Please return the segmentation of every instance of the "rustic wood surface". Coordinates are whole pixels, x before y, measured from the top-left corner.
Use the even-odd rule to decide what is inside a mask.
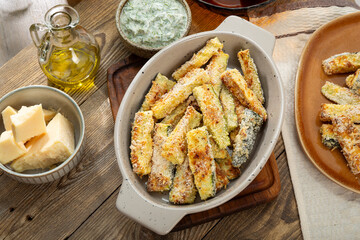
[[[274,150],[279,170],[282,188],[280,194],[274,201],[219,219],[191,228],[161,236],[150,231],[121,214],[115,207],[115,202],[122,180],[116,161],[113,144],[113,122],[106,85],[106,71],[112,64],[120,61],[129,55],[119,40],[114,18],[118,0],[87,0],[79,3],[76,8],[79,12],[81,25],[94,33],[101,47],[101,65],[95,80],[95,86],[87,92],[74,91],[69,92],[81,107],[85,118],[87,140],[85,153],[79,165],[63,178],[51,183],[40,185],[31,185],[19,183],[0,172],[0,239],[156,239],[302,239],[296,204],[287,164],[284,146],[281,136]],[[37,50],[32,46],[28,46],[0,68],[0,96],[19,87],[36,84],[47,84],[46,78],[40,69],[37,60]],[[191,33],[214,29],[227,15],[211,11],[194,0],[188,0],[193,16]],[[263,11],[269,15],[269,11],[278,11],[276,6],[290,5],[296,1],[278,0],[260,9],[242,13],[245,17],[251,14],[256,15]],[[301,7],[312,6],[316,1],[308,1]],[[322,1],[331,4],[335,2],[346,2],[345,1]]]

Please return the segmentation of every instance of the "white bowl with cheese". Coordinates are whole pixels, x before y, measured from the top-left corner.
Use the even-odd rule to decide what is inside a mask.
[[[11,164],[0,164],[0,168],[5,172],[5,174],[19,181],[27,183],[36,184],[46,183],[60,178],[69,172],[73,167],[77,165],[83,152],[85,135],[85,122],[81,110],[74,100],[67,94],[55,88],[40,85],[38,86],[29,86],[17,89],[7,94],[0,99],[0,113],[9,106],[15,109],[21,109],[22,105],[28,107],[41,105],[43,109],[51,109],[61,113],[61,117],[72,125],[72,129],[70,128],[63,131],[58,131],[62,134],[60,137],[66,136],[68,134],[64,131],[73,131],[74,138],[71,144],[73,145],[72,154],[62,162],[55,165],[49,168],[36,168],[38,169],[15,171],[11,166]],[[25,126],[22,134],[28,134],[26,130],[33,131],[42,126],[35,126],[38,124],[30,122],[28,126]],[[50,145],[44,154],[52,155],[56,147],[55,145]],[[0,114],[0,134],[5,132],[5,127],[3,123],[3,115]],[[57,116],[54,122],[61,122],[60,116]],[[29,141],[36,141],[36,136]],[[47,130],[51,132],[51,127]]]

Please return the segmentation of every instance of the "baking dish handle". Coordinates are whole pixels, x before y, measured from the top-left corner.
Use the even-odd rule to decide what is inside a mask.
[[[174,227],[187,213],[183,210],[174,208],[175,209],[164,208],[158,205],[155,205],[147,201],[138,193],[134,189],[130,184],[128,180],[124,179],[117,199],[116,204],[117,208],[124,214],[131,218],[135,221],[140,223],[144,226],[157,233],[157,234],[164,235],[170,232]]]
[[[248,21],[236,16],[228,16],[214,31],[227,31],[240,34],[252,40],[258,44],[269,56],[272,56],[275,43],[275,37],[269,32],[253,24]]]

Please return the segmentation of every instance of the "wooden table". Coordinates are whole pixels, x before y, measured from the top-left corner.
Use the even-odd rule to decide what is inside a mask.
[[[80,164],[67,175],[58,181],[41,185],[29,185],[16,182],[0,171],[0,239],[111,239],[115,238],[136,239],[152,239],[160,237],[121,214],[115,207],[115,202],[122,180],[115,156],[113,142],[113,132],[114,122],[112,117],[107,93],[106,78],[106,71],[109,66],[129,55],[119,40],[114,18],[118,0],[87,0],[79,3],[76,7],[80,15],[80,24],[94,33],[101,47],[101,65],[95,81],[95,87],[86,93],[77,91],[70,93],[81,107],[85,118],[87,140],[85,153]],[[160,238],[167,239],[296,239],[302,238],[297,207],[290,178],[283,141],[280,137],[274,150],[280,174],[282,189],[276,200],[250,209],[185,230],[171,233]],[[10,91],[23,86],[38,84],[47,85],[47,80],[37,64],[37,49],[30,45],[0,68],[0,97]],[[226,18],[226,14],[214,13],[194,0],[188,0],[193,16],[193,20],[190,34],[213,29]],[[285,8],[295,8],[318,5],[325,6],[330,4],[345,5],[355,4],[351,1],[293,1],[279,0],[267,6],[249,13],[267,15]],[[248,12],[240,13],[246,19]]]

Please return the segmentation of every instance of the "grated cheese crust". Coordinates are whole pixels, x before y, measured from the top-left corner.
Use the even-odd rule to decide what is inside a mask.
[[[188,152],[189,162],[190,168],[194,176],[194,181],[200,196],[203,201],[209,198],[214,196],[216,192],[216,168],[215,161],[212,155],[211,144],[210,145],[209,135],[206,126],[189,131],[187,134]]]
[[[200,125],[200,120],[201,122],[202,115],[195,110],[192,106],[189,106],[186,111],[185,115],[179,122],[166,140],[162,147],[161,155],[166,159],[174,164],[182,164],[185,158],[186,154],[186,136],[187,132],[196,127]]]
[[[171,113],[176,107],[187,99],[191,94],[194,88],[203,84],[209,82],[209,77],[205,70],[197,68],[186,74],[186,76],[180,79],[170,91],[162,96],[154,105],[152,108],[152,110],[156,119],[160,119],[164,118],[167,114]]]
[[[195,54],[193,56],[190,60],[186,62],[172,74],[173,78],[178,81],[179,80],[183,77],[190,71],[192,70],[200,67],[207,63],[212,56],[216,54],[223,48],[223,44],[221,43],[217,37],[216,37],[212,39],[211,39],[206,42],[206,45]]]
[[[206,68],[207,73],[210,77],[210,82],[213,86],[215,92],[218,97],[222,86],[221,78],[221,74],[226,70],[228,61],[229,55],[225,53],[221,50],[220,52],[214,55],[211,59],[209,63]]]
[[[159,100],[161,96],[169,91],[175,84],[175,82],[170,80],[165,76],[160,73],[158,73],[155,80],[152,83],[152,85],[148,93],[146,94],[145,99],[140,110],[142,111],[146,111],[150,110],[157,100]]]
[[[194,202],[196,198],[196,194],[197,192],[194,181],[194,177],[190,169],[189,165],[189,161],[188,157],[186,157],[183,163],[176,166],[176,171],[175,176],[173,181],[173,185],[170,192],[169,193],[169,201],[175,204],[190,204]]]
[[[327,81],[325,84],[321,89],[322,94],[327,98],[332,101],[339,104],[347,104],[356,105],[360,104],[360,96],[356,94],[351,90],[345,87],[342,87],[336,84]]]
[[[131,146],[130,145],[131,152],[130,156],[133,169],[134,172],[141,177],[150,173],[151,171],[151,159],[153,151],[153,141],[151,135],[154,125],[153,112],[149,111],[141,112],[141,111],[136,113],[132,129]]]
[[[242,71],[249,88],[251,89],[262,104],[264,104],[265,100],[262,89],[256,66],[252,58],[251,58],[249,49],[247,49],[238,52],[238,59],[241,65]]]
[[[330,57],[330,58],[326,59],[322,62],[322,66],[324,71],[327,75],[331,75],[339,73],[343,73],[354,72],[359,68],[360,68],[360,54],[359,52],[353,53],[345,52]]]
[[[204,84],[204,85],[197,87],[193,89],[193,93],[196,100],[199,105],[201,110],[203,114],[203,120],[204,124],[209,130],[209,131],[220,148],[223,149],[230,145],[230,139],[228,135],[227,126],[223,110],[219,100],[214,91],[212,86],[209,84]]]
[[[170,190],[173,181],[174,173],[174,165],[161,156],[161,148],[171,130],[171,125],[159,123],[155,125],[155,127],[153,140],[154,142],[151,170],[147,183],[147,190],[150,192],[156,191],[157,192],[161,192],[165,191]]]
[[[222,75],[221,78],[223,82],[233,95],[234,96],[239,100],[241,104],[257,113],[262,117],[265,122],[267,118],[267,113],[265,109],[260,102],[251,89],[247,87],[247,84],[240,72],[236,69],[226,70]]]

